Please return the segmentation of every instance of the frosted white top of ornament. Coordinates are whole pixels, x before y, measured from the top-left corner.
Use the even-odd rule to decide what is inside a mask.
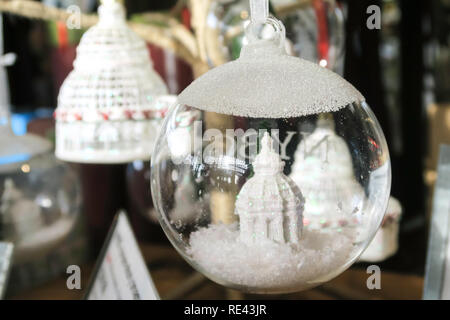
[[[262,40],[243,47],[240,58],[213,69],[196,80],[179,95],[180,103],[207,111],[237,116],[261,118],[283,118],[296,117],[326,112],[335,112],[351,103],[364,101],[364,97],[352,85],[335,73],[318,65],[296,57],[288,56],[284,51],[269,41]]]
[[[11,172],[17,169],[20,164],[34,157],[50,151],[53,145],[49,141],[34,134],[26,134],[21,136],[17,136],[12,133],[6,133],[0,130],[0,162],[3,162],[0,166],[0,173]]]

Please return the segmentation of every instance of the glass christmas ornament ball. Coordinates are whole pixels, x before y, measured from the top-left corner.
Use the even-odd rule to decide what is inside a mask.
[[[79,178],[71,167],[55,158],[51,143],[44,139],[30,134],[22,136],[14,136],[7,127],[0,127],[0,176],[0,241],[14,242],[14,265],[21,265],[35,261],[43,258],[61,245],[72,232],[81,212],[81,192]]]
[[[380,125],[362,95],[349,83],[333,72],[300,58],[290,56],[285,52],[283,24],[270,17],[265,22],[274,28],[276,37],[262,41],[252,24],[247,30],[250,43],[243,47],[239,59],[213,69],[196,80],[181,93],[176,104],[171,107],[162,127],[152,157],[151,179],[153,200],[162,228],[179,253],[195,268],[217,283],[242,291],[258,293],[286,293],[314,287],[340,274],[354,262],[368,245],[382,222],[390,192],[391,172],[388,148]]]

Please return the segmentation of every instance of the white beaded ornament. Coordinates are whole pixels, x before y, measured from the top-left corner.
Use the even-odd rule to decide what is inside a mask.
[[[77,57],[74,63],[74,68],[61,87],[58,99],[58,107],[55,113],[56,123],[56,156],[63,160],[90,163],[120,163],[140,159],[144,160],[149,159],[159,126],[167,108],[167,100],[157,98],[167,94],[167,88],[158,74],[154,71],[145,42],[126,25],[125,11],[122,5],[113,1],[105,1],[99,8],[99,22],[84,34],[77,49]]]

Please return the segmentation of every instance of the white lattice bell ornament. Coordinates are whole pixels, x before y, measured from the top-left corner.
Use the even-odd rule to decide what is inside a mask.
[[[91,163],[118,163],[141,159],[149,159],[161,120],[167,110],[166,87],[159,75],[154,71],[145,42],[126,25],[125,11],[122,5],[115,1],[104,1],[99,8],[99,22],[84,34],[77,49],[77,56],[74,64],[74,68],[62,85],[58,99],[58,107],[55,112],[56,124],[56,155],[62,160]]]
[[[261,293],[280,293],[302,290],[318,285],[335,277],[355,262],[378,230],[384,215],[390,191],[390,165],[388,149],[381,128],[361,94],[340,76],[313,63],[286,54],[284,40],[284,27],[277,19],[268,16],[267,1],[251,0],[250,4],[252,21],[246,29],[249,44],[243,47],[239,59],[211,70],[196,80],[179,95],[177,104],[171,107],[163,125],[152,156],[152,195],[160,223],[173,245],[191,265],[214,281],[239,290]],[[320,212],[328,217],[338,216],[340,220],[353,222],[334,228],[321,228],[307,222],[307,216],[316,201],[322,201]],[[172,213],[179,205],[178,188],[186,189],[186,183],[190,183],[191,207],[198,208],[189,219],[176,218]],[[187,131],[185,145],[177,147],[170,137],[181,128]],[[261,39],[261,30],[275,29],[271,39]],[[196,119],[181,125],[179,117]],[[323,118],[331,125],[321,129]],[[327,179],[327,175],[334,171],[336,178]],[[311,149],[307,137],[315,141]]]

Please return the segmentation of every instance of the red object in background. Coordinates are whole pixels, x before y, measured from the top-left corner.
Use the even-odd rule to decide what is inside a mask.
[[[54,130],[55,122],[53,118],[38,118],[31,120],[27,125],[27,133],[30,133],[41,136],[41,137],[48,138],[52,135],[52,131]]]
[[[64,22],[56,22],[55,25],[56,27],[57,45],[56,47],[52,48],[50,60],[53,79],[53,85],[55,89],[56,95],[59,91],[59,89],[65,79],[69,73],[73,68],[73,62],[75,58],[76,54],[76,46],[69,43],[69,34],[66,26]]]
[[[65,79],[73,68],[73,62],[75,58],[76,54],[76,46],[67,44],[66,46],[62,47],[53,48],[51,54],[51,67],[53,79],[53,84],[55,89],[55,93],[58,94],[60,87]]]
[[[56,22],[57,34],[58,48],[63,48],[67,46],[69,41],[68,40],[69,37],[67,28],[64,22],[60,21],[58,21]]]
[[[327,20],[327,6],[323,0],[314,0],[313,5],[316,14],[318,27],[318,44],[319,61],[324,60],[328,61],[329,45],[328,23]]]
[[[153,62],[153,67],[163,79],[167,86],[170,94],[178,94],[193,81],[193,73],[190,65],[178,58],[172,53],[157,46],[148,43],[148,47],[150,51],[150,56]]]
[[[117,212],[126,206],[125,183],[125,174],[126,164],[116,164],[112,165],[96,164],[79,164],[79,171],[81,175],[82,189],[82,193],[84,204],[83,210],[85,214],[90,241],[91,254],[95,257],[99,254],[107,235],[108,231]]]
[[[188,8],[187,7],[183,9],[181,13],[181,17],[182,23],[187,29],[191,29],[191,14]]]

